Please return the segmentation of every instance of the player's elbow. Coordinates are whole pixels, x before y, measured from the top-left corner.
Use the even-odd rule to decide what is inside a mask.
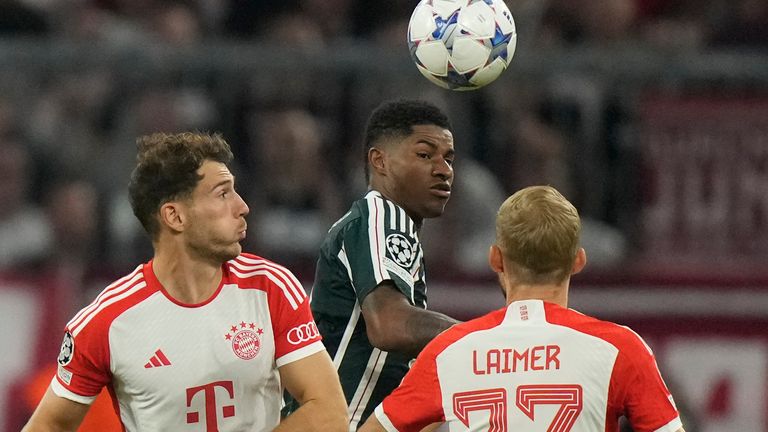
[[[339,399],[340,403],[325,403],[321,409],[314,412],[312,423],[313,430],[320,431],[343,432],[341,431],[347,432],[349,428],[349,417],[347,411],[347,407],[343,397]]]
[[[367,325],[366,328],[367,335],[371,345],[384,351],[399,351],[405,346],[405,336],[404,332],[398,331],[394,326],[382,325]]]
[[[344,432],[348,431],[349,425],[349,418],[346,412],[343,414],[338,414],[334,415],[327,419],[324,423],[318,430],[325,431],[340,432]]]
[[[383,344],[386,344],[386,329],[383,329],[373,323],[366,322],[366,333],[369,341],[372,346],[380,349],[387,350],[382,347]]]

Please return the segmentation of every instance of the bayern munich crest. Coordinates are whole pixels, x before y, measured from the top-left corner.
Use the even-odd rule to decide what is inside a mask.
[[[392,258],[397,264],[404,268],[409,269],[413,263],[415,258],[415,253],[413,244],[404,235],[397,233],[393,233],[386,237],[386,247]]]
[[[230,342],[232,349],[236,356],[244,360],[250,360],[256,357],[261,348],[261,337],[263,334],[263,329],[258,327],[253,323],[240,322],[231,326],[228,333],[224,336],[225,340]]]

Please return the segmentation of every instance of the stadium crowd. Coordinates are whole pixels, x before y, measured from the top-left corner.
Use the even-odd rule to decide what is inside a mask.
[[[420,94],[447,106],[459,123],[459,168],[471,172],[457,190],[454,218],[465,220],[445,221],[463,244],[483,243],[488,234],[468,232],[476,223],[465,223],[471,208],[487,218],[504,195],[525,185],[546,182],[565,190],[593,221],[608,250],[591,255],[615,264],[625,247],[616,207],[606,203],[617,193],[608,190],[588,196],[590,167],[604,172],[604,178],[622,184],[608,168],[619,149],[615,138],[622,124],[621,107],[612,106],[595,82],[572,85],[593,94],[574,96],[566,83],[530,89],[504,81],[491,92],[465,96],[461,105],[442,91],[395,77],[377,85],[343,77],[316,82],[323,77],[309,70],[286,81],[269,75],[225,84],[211,77],[189,77],[179,70],[174,78],[132,83],[122,71],[108,67],[46,72],[1,68],[0,125],[5,181],[0,233],[5,246],[0,253],[0,268],[7,269],[56,259],[53,254],[84,261],[98,257],[100,264],[118,267],[148,252],[120,192],[128,177],[135,136],[157,130],[222,130],[244,162],[238,176],[259,222],[252,249],[309,267],[323,229],[339,215],[341,203],[362,193],[359,144],[363,113],[383,98],[399,94]],[[319,1],[142,1],[98,0],[69,3],[26,0],[0,2],[0,34],[5,40],[20,39],[86,41],[104,48],[164,44],[180,47],[229,38],[263,44],[321,47],[361,39],[377,42],[383,50],[404,50],[404,35],[413,2]],[[671,49],[692,50],[728,45],[765,49],[768,36],[764,23],[768,8],[763,1],[724,1],[594,0],[583,2],[510,0],[521,34],[521,49],[588,44],[616,44],[642,41]],[[574,163],[575,149],[589,149],[597,162]],[[453,258],[470,273],[478,266],[470,256]],[[452,236],[438,236],[436,250],[448,251]],[[589,107],[591,97],[604,100]],[[24,237],[23,247],[13,241]],[[447,231],[435,223],[434,231]]]

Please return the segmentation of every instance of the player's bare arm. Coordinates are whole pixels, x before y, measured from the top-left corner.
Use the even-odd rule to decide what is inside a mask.
[[[82,422],[90,406],[72,401],[58,396],[49,388],[27,424],[22,430],[24,432],[53,432],[76,431],[78,427]]]
[[[419,308],[411,305],[402,293],[397,290],[392,281],[383,281],[369,294],[364,298],[361,309],[365,321],[367,334],[371,344],[382,350],[399,352],[415,356],[437,335],[459,321],[440,313]]]
[[[375,415],[371,415],[361,428],[357,432],[386,432],[386,430],[381,424]]]
[[[357,432],[386,432],[386,430],[381,424],[377,418],[373,415],[368,418],[368,419],[362,427]],[[438,429],[443,423],[433,423],[424,428],[419,432],[432,432]]]
[[[287,364],[279,368],[281,380],[287,391],[300,403],[300,408],[282,421],[275,431],[348,431],[348,422],[347,407],[337,373],[327,352],[324,350],[307,357]]]

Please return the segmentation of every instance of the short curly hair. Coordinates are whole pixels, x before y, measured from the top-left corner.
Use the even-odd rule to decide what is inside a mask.
[[[404,137],[413,133],[412,126],[419,125],[434,125],[453,131],[450,122],[446,114],[436,106],[426,101],[409,99],[398,99],[381,103],[371,114],[367,122],[364,135],[363,156],[366,180],[370,179],[370,170],[368,164],[368,152],[373,147],[383,138]]]
[[[129,185],[129,199],[134,214],[151,237],[155,239],[159,232],[159,223],[156,215],[162,205],[169,201],[190,196],[202,177],[197,172],[206,160],[229,164],[234,160],[230,147],[220,134],[213,134],[189,132],[175,134],[157,133],[139,137],[137,141],[138,152],[137,157],[137,164],[132,173]]]

